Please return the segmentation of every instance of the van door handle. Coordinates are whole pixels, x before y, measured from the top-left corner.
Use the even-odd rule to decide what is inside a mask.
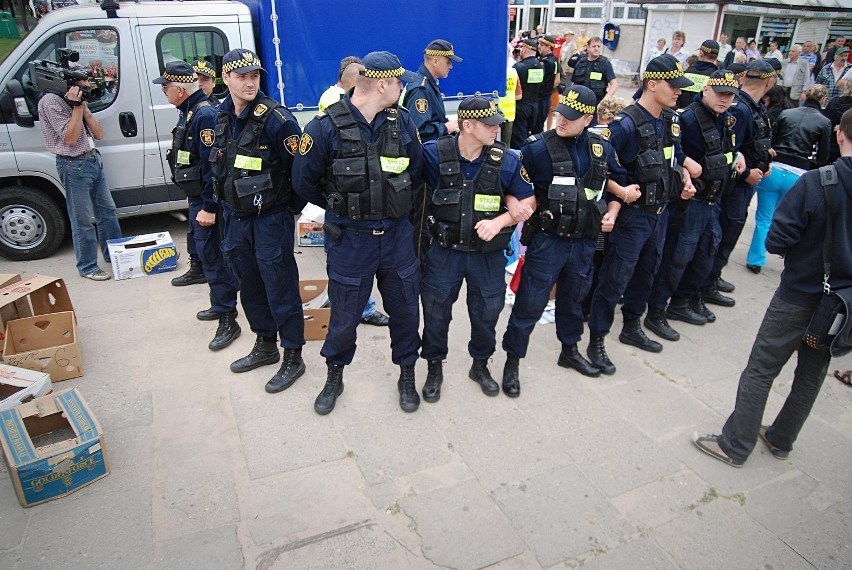
[[[119,125],[122,133],[126,138],[135,137],[138,135],[136,119],[132,112],[121,112],[119,115]]]

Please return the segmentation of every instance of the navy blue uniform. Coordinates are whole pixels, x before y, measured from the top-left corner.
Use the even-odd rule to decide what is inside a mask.
[[[538,103],[544,77],[543,65],[534,56],[530,56],[512,66],[517,70],[522,90],[522,99],[516,102],[516,114],[513,126],[510,146],[514,149],[520,149],[531,132],[538,117]]]
[[[440,361],[446,359],[448,351],[447,340],[453,305],[457,299],[463,280],[467,281],[467,302],[471,328],[471,337],[468,347],[469,355],[476,360],[487,360],[494,353],[496,345],[496,324],[505,302],[505,269],[506,259],[501,250],[486,253],[461,251],[433,243],[425,255],[425,272],[421,285],[421,294],[424,317],[423,346],[420,356],[429,361]],[[505,193],[520,200],[533,196],[532,184],[522,178],[520,158],[512,151],[508,151],[501,162],[500,181]],[[439,185],[439,159],[438,146],[435,141],[424,143],[423,152],[427,183],[432,190]],[[473,180],[482,165],[489,148],[485,148],[475,161],[470,161],[457,154],[465,181]],[[454,145],[458,154],[457,138]]]
[[[614,317],[615,308],[622,296],[624,300],[622,311],[625,321],[637,321],[645,311],[646,304],[661,258],[670,208],[646,208],[633,204],[623,204],[612,232],[599,277],[599,285],[593,295],[589,320],[589,328],[592,333],[602,337],[609,333]],[[610,177],[624,187],[630,184],[627,171],[622,165],[634,160],[640,149],[636,125],[630,117],[623,114],[609,124],[611,146],[619,158],[618,163],[610,167]],[[658,138],[664,137],[665,121],[662,114],[656,119],[640,104],[636,103],[655,130]],[[685,158],[680,144],[675,144],[672,150],[672,159],[681,166]]]
[[[551,105],[551,96],[554,92],[553,83],[556,75],[560,75],[560,69],[558,61],[554,54],[551,53],[539,59],[544,67],[544,78],[540,88],[538,104],[538,117],[531,130],[532,134],[537,134],[543,131],[546,122],[550,113]]]
[[[304,319],[299,289],[299,275],[293,252],[295,228],[294,218],[286,201],[265,209],[258,214],[235,211],[221,199],[225,229],[222,249],[239,282],[242,306],[252,331],[265,339],[273,339],[278,335],[282,348],[298,350],[304,343]],[[291,173],[295,146],[301,133],[297,120],[285,108],[275,108],[266,121],[259,142],[259,150],[264,163],[277,159],[283,172]],[[231,96],[224,98],[218,112],[227,115],[230,140],[236,139],[248,123],[257,103],[264,95],[260,93],[237,117]]]
[[[582,301],[588,293],[593,277],[593,262],[596,234],[582,237],[560,237],[544,231],[536,231],[527,248],[519,287],[502,345],[506,352],[523,359],[526,355],[530,336],[547,303],[552,286],[556,283],[556,335],[563,345],[575,345],[582,337],[583,325]],[[523,162],[536,189],[549,186],[553,178],[553,166],[544,139],[537,137],[533,142],[528,142],[522,149]],[[578,137],[561,139],[567,147],[577,177],[585,176],[590,167],[588,134],[584,132]],[[605,140],[603,145],[608,167],[617,166],[614,152]]]
[[[311,120],[306,127],[293,172],[294,188],[303,199],[326,209],[325,222],[339,226],[342,231],[339,237],[330,241],[327,260],[331,317],[327,336],[321,352],[329,364],[346,365],[351,364],[356,348],[356,329],[376,278],[385,309],[388,313],[393,363],[406,367],[416,362],[420,345],[419,326],[419,262],[414,253],[412,224],[409,217],[359,220],[339,216],[329,209],[324,195],[326,171],[337,156],[340,143],[337,129],[329,116],[325,115]],[[417,139],[417,131],[406,109],[393,107],[383,110],[369,124],[347,95],[339,103],[347,106],[355,120],[362,138],[368,144],[377,141],[383,124],[389,120],[398,120],[403,145],[409,157],[408,171],[414,188],[422,186],[422,148]]]
[[[434,140],[447,134],[446,124],[447,120],[444,104],[437,82],[428,71],[425,64],[421,64],[418,73],[418,79],[407,85],[402,104],[408,109],[411,119],[419,133],[422,142]]]

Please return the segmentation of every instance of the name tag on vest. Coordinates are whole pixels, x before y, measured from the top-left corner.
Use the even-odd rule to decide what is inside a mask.
[[[408,168],[410,161],[410,157],[394,157],[396,158],[381,156],[380,159],[381,168],[383,172],[387,172],[395,174],[399,174],[403,172]]]
[[[258,157],[249,157],[242,155],[236,155],[235,160],[234,167],[239,169],[250,170],[261,170],[262,166],[262,159]]]
[[[589,77],[590,80],[600,80],[604,77],[603,76],[601,72],[590,72]]]
[[[184,165],[190,165],[190,155],[189,151],[183,150],[179,150],[177,153],[177,164]]]
[[[544,69],[531,69],[528,71],[527,82],[530,83],[542,83],[544,76]]]
[[[552,184],[558,185],[573,186],[575,185],[576,181],[574,177],[555,176],[553,179]]]
[[[474,211],[484,211],[488,212],[499,211],[501,203],[501,199],[500,196],[490,195],[475,194],[474,199]]]

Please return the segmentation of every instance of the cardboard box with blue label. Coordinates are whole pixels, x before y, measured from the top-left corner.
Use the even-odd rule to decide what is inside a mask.
[[[168,231],[114,239],[107,242],[114,276],[116,280],[127,279],[173,271],[177,268],[177,249]]]
[[[28,507],[65,496],[108,475],[110,471],[100,426],[79,391],[75,388],[40,397],[0,413],[0,437],[4,458],[21,506]]]

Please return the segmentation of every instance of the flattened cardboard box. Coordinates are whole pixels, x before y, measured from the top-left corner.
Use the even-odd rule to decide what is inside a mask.
[[[52,384],[49,374],[30,370],[0,363],[0,411],[10,409],[34,398],[43,396],[52,392]]]
[[[0,290],[0,356],[2,356],[6,325],[10,320],[38,315],[68,311],[74,311],[64,279],[40,275],[34,275],[22,281],[19,276],[12,277]],[[0,285],[4,279],[8,275],[0,275]]]
[[[69,311],[12,320],[7,324],[3,361],[14,366],[49,373],[53,383],[82,376],[83,372],[81,354],[77,341],[76,324],[73,312]]]
[[[328,280],[304,280],[299,282],[301,300],[303,304],[304,320],[304,334],[306,340],[324,340],[328,330],[328,326],[330,318],[330,308],[309,308],[313,305],[320,305],[325,304],[323,299],[327,299],[326,291],[328,284]]]
[[[75,388],[38,398],[9,410],[0,411],[0,439],[3,449],[3,454],[15,491],[22,506],[29,507],[67,495],[108,475],[110,471],[101,428],[79,391]]]
[[[115,239],[107,241],[114,277],[117,280],[133,278],[176,270],[177,266],[177,250],[168,231]]]

